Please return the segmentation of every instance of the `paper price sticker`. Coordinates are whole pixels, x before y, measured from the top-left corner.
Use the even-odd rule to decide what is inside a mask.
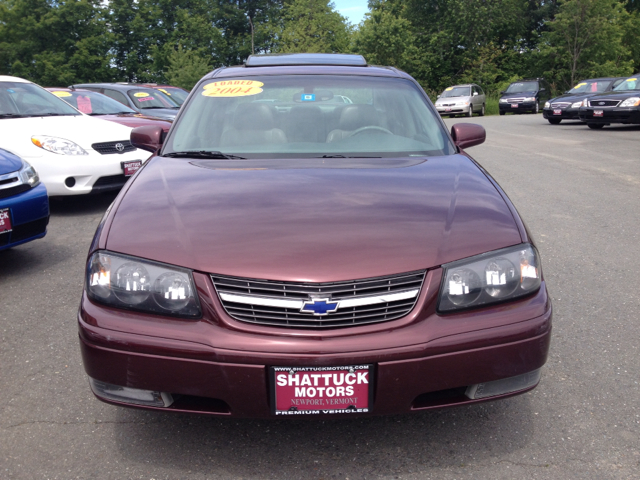
[[[58,97],[71,97],[72,95],[71,93],[63,91],[54,91],[53,94]]]
[[[167,95],[171,96],[171,94],[166,90],[161,88],[157,89]]]
[[[204,91],[202,93],[203,96],[212,97],[236,97],[256,95],[263,91],[261,87],[264,85],[262,82],[250,80],[228,80],[209,83],[203,87]]]
[[[637,81],[637,78],[630,78],[626,79],[626,82],[630,82]]]
[[[449,91],[453,90],[453,87],[447,87],[445,90],[445,91]]]
[[[136,92],[138,93],[134,93],[134,97],[141,98],[148,97],[149,95],[148,93],[144,92]]]
[[[577,84],[574,88],[575,89],[579,88],[579,87],[587,85],[588,84],[584,82],[582,83]]]

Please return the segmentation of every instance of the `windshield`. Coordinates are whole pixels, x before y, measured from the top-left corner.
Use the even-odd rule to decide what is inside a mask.
[[[539,91],[538,82],[536,81],[528,81],[524,82],[519,82],[510,84],[505,93],[521,93],[535,91]]]
[[[468,86],[464,87],[450,87],[446,88],[444,92],[441,94],[441,98],[471,96],[471,88]]]
[[[15,82],[0,82],[0,118],[23,117],[69,115],[79,115],[81,114],[66,103],[35,84]]]
[[[244,77],[225,79],[212,79],[195,87],[199,90],[185,106],[185,110],[166,142],[163,154],[179,152],[216,152],[248,158],[313,157],[383,157],[439,155],[454,153],[454,149],[438,118],[428,105],[422,93],[409,80],[378,77],[314,75],[291,75],[285,76]],[[346,97],[353,103],[349,104],[334,101],[335,97]]]
[[[579,83],[568,92],[572,94],[581,93],[593,93],[604,92],[609,86],[613,82],[610,80],[602,80],[598,81],[584,81]]]
[[[621,91],[640,90],[640,82],[638,77],[629,77],[619,85],[612,90],[616,91]]]
[[[161,108],[174,109],[178,109],[179,105],[168,96],[158,90],[150,88],[138,88],[127,91],[127,95],[132,99],[136,108],[143,109],[156,109]]]
[[[156,89],[162,92],[170,97],[173,101],[179,105],[182,105],[188,96],[189,92],[187,92],[179,88],[173,87],[156,87]]]
[[[126,113],[137,113],[134,110],[107,96],[96,92],[84,91],[75,91],[51,90],[52,93],[79,110],[83,113],[90,115],[104,115]]]

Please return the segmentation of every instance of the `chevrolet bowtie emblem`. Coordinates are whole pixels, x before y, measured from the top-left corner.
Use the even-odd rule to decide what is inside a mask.
[[[308,301],[304,302],[304,304],[300,311],[303,313],[313,313],[313,315],[320,316],[326,315],[335,312],[338,308],[340,302],[332,302],[328,299],[315,299]]]

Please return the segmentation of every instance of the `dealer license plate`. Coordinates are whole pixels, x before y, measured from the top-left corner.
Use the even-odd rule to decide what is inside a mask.
[[[11,222],[9,208],[5,208],[0,210],[0,234],[7,233],[12,231],[12,227]]]
[[[554,109],[553,112],[554,115],[560,115],[562,114],[562,110],[560,109]]]
[[[594,110],[594,117],[603,117],[603,110]]]
[[[271,407],[273,415],[297,415],[367,413],[371,412],[373,393],[373,365],[369,364],[360,365],[328,367],[271,367],[270,371],[271,381]]]
[[[449,112],[453,109],[450,108],[445,108],[445,112]]]
[[[121,162],[125,177],[126,176],[131,176],[136,173],[136,172],[142,165],[142,161],[140,160],[134,160],[132,161],[127,161]]]
[[[511,108],[518,108],[518,104],[511,104]]]

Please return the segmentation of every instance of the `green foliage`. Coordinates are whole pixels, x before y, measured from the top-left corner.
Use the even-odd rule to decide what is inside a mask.
[[[211,70],[208,60],[197,53],[197,51],[183,49],[182,45],[178,45],[176,49],[168,55],[168,68],[166,74],[167,81],[172,85],[191,90],[196,83],[207,73]]]
[[[283,26],[275,50],[280,53],[329,53],[344,52],[348,50],[350,39],[350,31],[345,18],[335,11],[333,5],[327,0],[287,0],[284,5],[283,18]]]

